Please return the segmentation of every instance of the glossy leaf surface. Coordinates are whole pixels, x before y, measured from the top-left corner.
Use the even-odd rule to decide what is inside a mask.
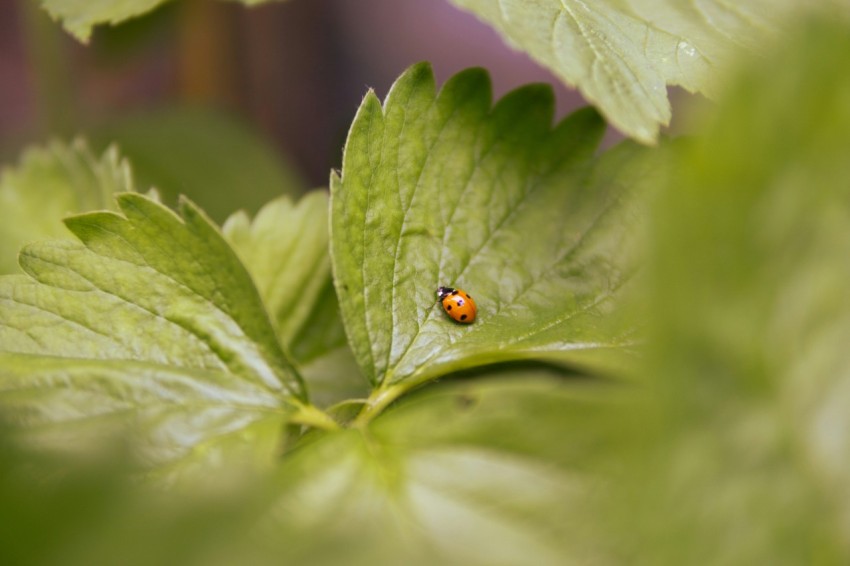
[[[332,246],[335,280],[349,339],[364,374],[374,383],[424,382],[443,373],[483,364],[532,357],[550,357],[598,369],[608,367],[634,344],[633,328],[618,309],[618,302],[633,273],[639,224],[633,187],[646,173],[642,149],[626,144],[597,159],[593,156],[605,126],[593,110],[580,110],[552,129],[552,92],[536,84],[511,93],[491,108],[488,75],[477,69],[454,76],[436,96],[430,68],[420,65],[412,68],[396,82],[383,108],[372,93],[366,96],[349,134],[341,177],[332,178]],[[478,318],[472,325],[458,326],[443,313],[434,294],[439,286],[463,287],[478,303]]]

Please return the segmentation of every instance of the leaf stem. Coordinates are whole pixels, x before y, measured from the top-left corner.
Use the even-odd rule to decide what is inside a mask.
[[[328,414],[310,403],[304,404],[298,403],[295,411],[291,418],[291,422],[305,425],[328,431],[334,431],[340,428],[336,421],[331,418]]]
[[[381,386],[372,393],[364,405],[354,422],[354,427],[364,427],[375,417],[381,413],[384,409],[409,389],[408,385],[399,383],[386,386]]]

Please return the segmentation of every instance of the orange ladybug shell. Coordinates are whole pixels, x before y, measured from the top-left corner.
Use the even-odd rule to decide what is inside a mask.
[[[465,291],[448,287],[439,287],[437,291],[438,296],[443,308],[448,315],[457,322],[465,324],[471,323],[476,319],[477,309],[475,302]]]

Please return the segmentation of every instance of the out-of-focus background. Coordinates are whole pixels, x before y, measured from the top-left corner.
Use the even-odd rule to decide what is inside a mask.
[[[24,145],[84,134],[98,151],[113,139],[130,159],[141,182],[159,185],[167,193],[186,192],[203,203],[218,220],[237,207],[252,211],[275,195],[267,188],[279,182],[303,187],[326,186],[329,170],[339,166],[346,131],[364,94],[371,87],[383,98],[395,78],[410,64],[424,60],[432,62],[438,83],[469,66],[484,66],[492,76],[495,98],[525,83],[542,81],[554,85],[558,117],[583,104],[582,98],[528,58],[508,47],[492,29],[443,0],[293,0],[247,8],[239,3],[204,0],[180,0],[116,27],[98,27],[88,46],[79,43],[30,0],[0,1],[0,162],[13,164]],[[245,159],[244,175],[230,178],[219,162],[222,151],[236,160]],[[209,189],[201,196],[193,185],[206,178]],[[217,185],[231,188],[226,195],[214,195]],[[257,152],[256,139],[269,149]],[[163,152],[173,160],[163,162]]]

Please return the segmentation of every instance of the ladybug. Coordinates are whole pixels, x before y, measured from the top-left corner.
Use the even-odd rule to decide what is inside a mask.
[[[475,320],[477,311],[476,305],[474,301],[465,291],[448,287],[439,287],[437,290],[438,300],[440,300],[443,308],[448,315],[457,322],[466,324],[471,323]]]

